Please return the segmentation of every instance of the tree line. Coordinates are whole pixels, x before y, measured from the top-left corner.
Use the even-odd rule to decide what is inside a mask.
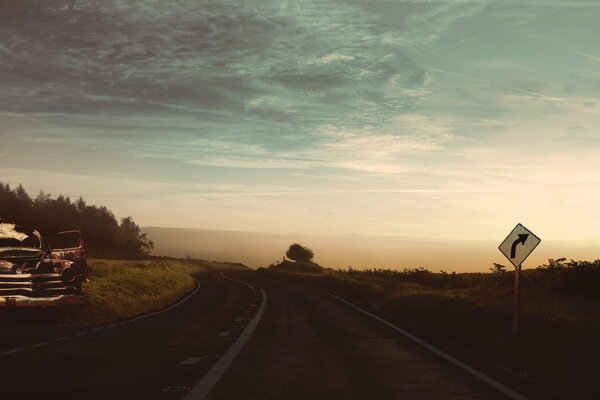
[[[34,228],[41,233],[46,243],[57,232],[67,230],[81,230],[88,251],[93,255],[109,257],[136,258],[147,256],[153,248],[153,243],[141,230],[131,217],[121,218],[119,222],[114,214],[105,206],[88,205],[82,197],[73,202],[69,197],[61,195],[55,198],[41,190],[35,198],[30,197],[21,184],[13,189],[7,184],[0,182],[0,219],[5,222],[10,222],[20,225]]]

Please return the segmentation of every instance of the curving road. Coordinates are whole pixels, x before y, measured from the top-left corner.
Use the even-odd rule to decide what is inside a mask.
[[[444,399],[506,399],[503,395],[462,371],[403,338],[387,327],[322,292],[287,283],[260,280],[257,284],[263,286],[269,297],[267,310],[253,338],[207,398],[212,400],[221,399]]]
[[[219,399],[505,399],[501,393],[412,342],[388,327],[324,293],[287,283],[258,280],[249,272],[229,273],[231,277],[254,284],[255,288],[226,279],[215,272],[197,276],[202,286],[187,301],[167,311],[141,319],[118,324],[80,327],[13,327],[0,320],[0,398],[5,399],[183,399],[188,400]],[[246,344],[221,376],[214,373],[219,361],[231,356],[229,351],[260,308],[263,298],[257,287],[263,289],[268,299],[264,314]],[[206,382],[211,375],[216,383],[205,397],[193,388],[200,382]]]
[[[186,301],[171,310],[138,320],[106,325],[78,327],[11,327],[8,320],[0,322],[0,396],[1,400],[24,399],[180,399],[210,368],[232,343],[254,312],[255,306],[260,300],[256,292],[245,286],[223,279],[216,272],[197,276],[202,287]]]

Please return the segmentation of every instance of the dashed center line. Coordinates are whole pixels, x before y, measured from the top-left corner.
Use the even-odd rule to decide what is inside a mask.
[[[25,349],[23,348],[15,348],[17,349],[13,349],[3,352],[2,355],[6,355],[16,353],[21,351]]]
[[[181,365],[194,365],[198,363],[198,362],[203,359],[200,357],[187,357],[183,362],[182,360]]]

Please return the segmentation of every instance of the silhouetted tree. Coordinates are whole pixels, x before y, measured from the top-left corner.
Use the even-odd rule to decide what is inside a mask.
[[[153,242],[148,239],[146,235],[141,233],[139,226],[135,223],[131,217],[121,218],[121,221],[118,231],[119,237],[120,253],[126,258],[136,258],[139,254],[148,253],[153,249]]]
[[[33,201],[21,184],[13,190],[8,184],[0,183],[0,219],[21,225],[35,228],[41,232],[46,241],[58,231],[77,229],[82,231],[88,250],[97,254],[130,258],[138,258],[148,255],[154,245],[140,230],[131,217],[123,218],[119,223],[112,212],[104,206],[99,207],[87,204],[81,197],[73,203],[70,198],[60,195],[56,199],[41,190]]]
[[[491,268],[490,269],[491,272],[495,274],[501,274],[505,272],[506,272],[506,268],[504,265],[496,263],[493,263],[493,267]]]
[[[295,261],[307,262],[312,260],[314,254],[312,250],[299,244],[295,243],[289,247],[286,253],[287,257]]]

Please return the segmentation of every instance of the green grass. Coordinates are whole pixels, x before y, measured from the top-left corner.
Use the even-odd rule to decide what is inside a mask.
[[[90,281],[83,285],[83,292],[88,300],[88,304],[73,312],[72,317],[79,322],[98,322],[123,318],[160,309],[175,303],[196,287],[196,282],[194,275],[211,270],[241,269],[246,268],[238,264],[234,264],[194,260],[183,260],[163,258],[134,261],[95,259],[87,260],[91,276]]]
[[[417,329],[445,339],[490,359],[573,398],[600,398],[600,390],[595,372],[600,361],[600,293],[589,289],[597,280],[600,262],[585,267],[586,279],[578,281],[571,266],[563,266],[563,270],[543,269],[522,271],[522,334],[515,340],[511,333],[513,295],[512,288],[512,273],[457,274],[435,273],[419,269],[402,271],[378,270],[359,271],[325,269],[321,272],[300,272],[281,271],[276,266],[258,271],[263,276],[291,281],[324,289],[355,300],[364,305],[380,310]],[[578,290],[576,284],[582,284],[582,290]]]
[[[92,258],[87,260],[90,271],[90,280],[82,285],[82,291],[87,300],[85,305],[46,308],[20,309],[10,313],[9,320],[2,323],[30,326],[82,323],[96,323],[110,321],[159,310],[175,303],[196,288],[196,276],[209,271],[247,269],[240,264],[209,261],[156,258],[145,260],[129,260],[97,259]]]
[[[122,318],[159,309],[172,304],[195,288],[196,284],[192,274],[201,269],[184,262],[173,260],[125,261],[109,260],[89,260],[91,275],[91,280],[83,285],[83,292],[88,300],[88,304],[80,309],[77,316],[80,321],[104,321]]]

